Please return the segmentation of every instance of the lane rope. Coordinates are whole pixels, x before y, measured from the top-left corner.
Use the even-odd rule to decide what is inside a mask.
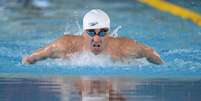
[[[201,16],[200,14],[185,8],[171,3],[164,0],[138,0],[139,2],[144,3],[155,8],[165,12],[167,12],[177,16],[180,16],[181,18],[191,20],[196,24],[201,27]]]

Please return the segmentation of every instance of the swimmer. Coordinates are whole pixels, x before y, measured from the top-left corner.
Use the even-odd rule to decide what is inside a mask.
[[[124,37],[116,37],[116,38],[109,36],[110,24],[110,20],[108,15],[103,11],[99,9],[94,9],[85,14],[85,15],[83,19],[83,31],[82,35],[64,35],[48,45],[43,48],[39,49],[28,56],[26,56],[22,59],[22,63],[25,64],[32,64],[40,60],[47,58],[61,58],[65,59],[71,57],[73,54],[85,51],[89,51],[95,54],[96,55],[102,54],[106,54],[110,55],[111,59],[115,61],[121,61],[130,58],[136,59],[137,58],[145,58],[150,62],[156,64],[162,64],[164,63],[160,57],[160,56],[154,49],[150,47],[137,42],[137,41],[132,40]]]

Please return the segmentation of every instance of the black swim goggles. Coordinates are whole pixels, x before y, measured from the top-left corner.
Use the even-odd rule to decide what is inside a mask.
[[[90,30],[86,30],[87,34],[91,37],[95,37],[93,36],[97,35],[101,37],[103,37],[107,34],[108,30],[109,29],[99,29],[101,30],[97,33],[96,34],[95,29],[88,29]]]

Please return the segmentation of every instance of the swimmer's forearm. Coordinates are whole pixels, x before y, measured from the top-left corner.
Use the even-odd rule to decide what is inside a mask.
[[[164,62],[161,58],[156,56],[151,56],[153,57],[148,57],[147,60],[152,63],[157,64],[157,65],[164,64]]]
[[[42,54],[38,53],[33,53],[32,55],[24,57],[22,61],[23,64],[32,64],[40,60],[45,58],[46,56]]]
[[[52,47],[50,46],[46,46],[48,47],[42,48],[28,56],[27,56],[22,59],[22,63],[25,64],[32,64],[38,61],[46,58],[51,57],[53,50],[52,52]]]
[[[161,58],[159,54],[154,50],[150,48],[151,49],[145,50],[145,56],[149,62],[160,65],[160,64],[164,64],[164,62]]]
[[[30,58],[32,58],[32,61],[33,63],[39,60],[40,60],[44,59],[48,57],[48,53],[45,51],[44,50],[36,52],[31,55],[30,54]]]

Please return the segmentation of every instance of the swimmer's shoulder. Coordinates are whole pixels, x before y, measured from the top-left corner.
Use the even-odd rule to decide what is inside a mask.
[[[139,43],[135,40],[131,39],[127,37],[110,37],[110,41],[119,43],[124,44],[133,43],[131,44],[136,44]]]
[[[60,36],[57,40],[56,38],[56,42],[66,42],[79,41],[83,40],[83,37],[79,35],[62,35],[64,36]]]
[[[75,47],[80,44],[82,44],[83,40],[83,36],[73,35],[63,35],[59,37],[54,41],[53,42],[52,44],[58,47],[65,47],[70,46],[68,47],[72,46],[76,46]]]

